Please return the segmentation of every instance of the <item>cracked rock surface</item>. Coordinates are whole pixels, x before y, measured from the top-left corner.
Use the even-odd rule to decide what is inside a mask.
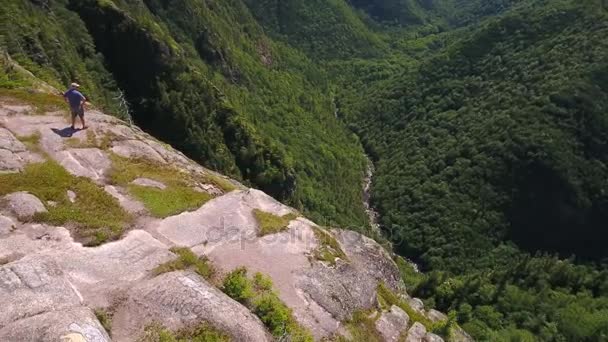
[[[120,239],[95,247],[86,247],[73,236],[69,226],[56,226],[32,220],[35,214],[46,211],[45,204],[31,194],[22,192],[6,194],[0,202],[0,341],[79,341],[100,342],[137,340],[146,327],[157,321],[172,331],[206,321],[229,335],[236,341],[268,341],[273,339],[258,317],[244,306],[228,297],[210,282],[189,271],[178,271],[157,275],[153,271],[157,266],[176,259],[171,247],[188,247],[199,256],[206,256],[221,275],[243,266],[252,273],[261,272],[271,277],[280,299],[292,310],[295,318],[319,340],[344,331],[344,322],[357,310],[378,309],[376,289],[381,282],[394,291],[403,290],[398,270],[390,255],[374,241],[355,232],[336,229],[327,232],[343,250],[346,258],[331,265],[315,257],[315,251],[322,246],[315,233],[320,227],[261,191],[250,189],[202,167],[167,145],[157,141],[137,128],[94,110],[87,112],[88,131],[70,131],[63,112],[28,115],[36,109],[29,106],[4,103],[0,97],[0,174],[21,172],[28,163],[53,160],[74,176],[88,178],[103,191],[111,195],[133,217]],[[136,161],[143,159],[162,165],[170,165],[189,173],[221,177],[237,188],[225,194],[216,184],[193,184],[193,190],[209,193],[213,198],[198,208],[163,218],[153,217],[142,203],[128,191],[131,186],[111,184],[108,174],[112,168],[112,153]],[[297,214],[284,231],[262,237],[258,236],[260,228],[253,212],[254,208],[278,216]],[[408,328],[407,316],[393,309],[380,315],[379,325],[385,340],[391,341]],[[106,331],[93,313],[102,307],[113,315],[111,331]],[[132,184],[163,190],[167,184],[141,177]],[[39,136],[35,150],[17,137]],[[73,191],[66,196],[76,204],[87,199]],[[412,339],[426,336],[415,326],[408,330]],[[61,200],[45,198],[49,209]]]

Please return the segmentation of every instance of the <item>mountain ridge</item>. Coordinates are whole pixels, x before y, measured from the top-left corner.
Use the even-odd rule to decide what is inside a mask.
[[[2,280],[0,300],[6,308],[0,316],[0,338],[9,341],[33,340],[108,341],[117,341],[152,340],[173,334],[206,334],[223,342],[227,339],[264,341],[288,335],[294,342],[364,333],[380,340],[392,340],[385,337],[413,334],[406,329],[415,325],[415,332],[439,342],[443,339],[425,330],[442,327],[451,331],[447,317],[436,311],[410,305],[397,267],[389,254],[378,243],[355,232],[321,227],[260,191],[249,188],[204,168],[135,127],[93,109],[88,110],[89,129],[78,131],[67,129],[67,115],[59,98],[32,91],[19,98],[5,92],[0,95],[0,140],[7,153],[0,154],[0,253]],[[237,298],[231,280],[248,281],[244,269],[252,273],[256,296],[250,301]],[[262,227],[267,224],[257,212],[262,212],[272,220],[291,215],[274,234],[260,236]],[[376,318],[364,321],[377,327],[372,331],[349,318],[363,310],[376,313]],[[468,339],[463,332],[454,329],[455,336]],[[382,299],[393,291],[401,297]],[[164,203],[160,211],[155,203],[159,198]],[[164,211],[171,204],[174,211]],[[280,324],[287,321],[287,330]]]

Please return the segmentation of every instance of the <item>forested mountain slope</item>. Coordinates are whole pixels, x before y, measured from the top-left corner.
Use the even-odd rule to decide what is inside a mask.
[[[483,340],[544,340],[593,341],[606,339],[608,332],[608,273],[606,269],[608,234],[606,230],[608,162],[608,13],[601,1],[530,1],[519,4],[502,16],[484,21],[469,34],[463,31],[456,41],[426,60],[391,64],[386,61],[358,61],[332,65],[344,84],[339,103],[340,113],[362,137],[364,143],[378,163],[374,187],[374,202],[381,214],[381,223],[401,254],[417,259],[425,269],[434,271],[417,292],[444,310],[458,310],[459,322],[476,337]],[[362,75],[368,82],[355,80],[349,75]]]
[[[603,341],[608,339],[607,215],[608,211],[608,5],[605,0],[306,0],[181,0],[8,0],[0,7],[2,60],[0,88],[14,96],[29,82],[17,64],[58,88],[77,79],[95,104],[124,118],[129,116],[118,94],[123,91],[135,123],[205,165],[245,181],[302,210],[319,223],[356,227],[366,225],[360,184],[365,164],[362,145],[376,164],[372,199],[380,214],[380,224],[398,253],[417,261],[428,276],[405,270],[406,284],[429,304],[445,311],[478,340],[486,341]]]
[[[306,211],[321,222],[358,226],[365,225],[360,183],[365,163],[356,138],[335,119],[331,92],[323,72],[300,52],[268,38],[240,0],[224,1],[187,0],[178,3],[163,1],[114,1],[74,0],[32,1],[10,0],[2,5],[2,47],[11,59],[60,89],[74,79],[83,84],[83,89],[95,104],[115,112],[121,111],[115,98],[121,88],[130,106],[134,121],[149,132],[178,148],[205,165],[252,183],[281,200]],[[19,81],[9,67],[5,67],[5,86],[18,87]]]

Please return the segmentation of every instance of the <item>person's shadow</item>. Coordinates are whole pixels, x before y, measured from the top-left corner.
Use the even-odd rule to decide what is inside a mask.
[[[53,132],[61,137],[65,138],[69,138],[73,136],[74,133],[78,132],[78,130],[71,127],[66,127],[62,129],[52,128],[51,129]]]

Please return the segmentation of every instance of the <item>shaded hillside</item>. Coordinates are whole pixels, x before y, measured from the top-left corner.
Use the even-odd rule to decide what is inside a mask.
[[[379,56],[386,52],[388,46],[377,33],[372,31],[354,9],[350,7],[345,0],[313,0],[309,1],[289,0],[285,1],[277,0],[266,0],[262,1],[250,0],[245,1],[256,18],[268,32],[315,57],[327,59],[344,58],[353,56],[366,57]]]

